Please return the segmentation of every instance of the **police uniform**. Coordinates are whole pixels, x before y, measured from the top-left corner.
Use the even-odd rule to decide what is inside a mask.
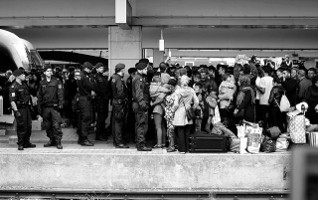
[[[30,96],[28,87],[26,83],[25,82],[21,82],[21,84],[16,81],[10,86],[9,93],[9,99],[10,103],[14,101],[17,107],[17,110],[14,110],[14,115],[16,120],[17,126],[17,131],[18,141],[17,143],[19,147],[19,151],[24,149],[22,148],[35,147],[35,145],[30,143],[30,138],[32,130],[32,122],[30,108],[31,104],[30,103]],[[18,77],[24,73],[22,70],[17,70],[14,72],[14,76]]]
[[[141,74],[138,72],[134,78],[132,84],[133,107],[133,108],[135,115],[136,122],[135,126],[136,138],[136,144],[137,150],[142,151],[148,151],[152,149],[146,147],[145,135],[146,135],[148,128],[148,111],[150,103],[150,99],[149,90],[146,83],[146,76]],[[142,63],[138,63],[140,64],[137,64],[136,68],[140,70],[146,68],[147,64]]]
[[[46,77],[40,82],[40,86],[38,92],[38,105],[39,113],[42,113],[43,120],[47,135],[51,139],[48,143],[43,146],[46,147],[51,146],[55,146],[59,149],[62,149],[61,141],[63,134],[61,128],[61,116],[59,112],[63,107],[63,89],[61,81],[55,77],[51,77],[51,81],[47,81]]]
[[[122,78],[119,74],[118,75],[117,73],[112,76],[111,80],[112,93],[113,97],[112,104],[112,128],[114,143],[115,147],[120,148],[128,148],[128,146],[123,144],[123,130],[126,119],[127,109],[127,88]],[[115,66],[115,71],[117,72],[123,69],[124,69],[125,65],[120,63]]]
[[[87,137],[89,132],[91,121],[92,123],[93,115],[92,101],[91,92],[95,89],[94,86],[95,86],[94,81],[90,74],[84,72],[81,78],[82,79],[77,81],[78,91],[79,95],[79,99],[78,103],[80,116],[80,121],[78,125],[79,140],[78,143],[84,146],[93,146],[94,144],[89,141]]]
[[[110,95],[109,87],[108,78],[102,75],[104,74],[101,73],[97,73],[95,77],[96,89],[97,96],[96,97],[97,116],[96,133],[96,140],[105,140],[107,139],[105,127],[105,122],[108,116],[109,109],[108,107]],[[95,67],[98,68],[98,67],[99,66]]]

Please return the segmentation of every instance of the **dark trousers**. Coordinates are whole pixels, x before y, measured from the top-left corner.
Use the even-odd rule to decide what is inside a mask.
[[[57,141],[61,140],[63,135],[61,128],[61,124],[62,122],[60,113],[55,109],[52,107],[44,107],[43,110],[43,120],[47,135],[52,141],[55,139]]]
[[[126,115],[126,104],[124,103],[115,103],[115,100],[113,100],[112,111],[112,132],[114,144],[115,146],[121,144],[123,144],[123,133]]]
[[[106,130],[105,125],[106,127],[106,118],[107,120],[109,110],[108,109],[108,100],[103,98],[98,98],[97,101],[97,106],[96,104],[97,110],[97,116],[96,133],[96,138],[105,138],[107,137]]]
[[[135,113],[136,124],[135,124],[136,142],[136,147],[139,148],[147,144],[146,143],[145,137],[148,130],[148,111],[144,111],[140,109],[138,104],[134,102],[133,104],[133,108]]]
[[[281,112],[279,108],[277,107],[271,107],[271,113],[270,117],[272,122],[272,126],[276,126],[279,127],[282,132],[285,132],[286,122],[286,114]]]
[[[271,122],[271,119],[269,118],[270,114],[269,116],[270,110],[270,106],[268,105],[260,105],[259,109],[259,113],[256,114],[259,116],[259,120],[261,120],[265,122],[267,124]]]
[[[90,125],[92,121],[93,117],[93,114],[91,100],[86,96],[80,96],[79,98],[80,122],[78,125],[79,129],[80,129],[78,133],[79,133],[80,139],[87,139],[88,134],[89,134]]]
[[[24,108],[19,108],[18,111],[20,112],[21,116],[19,117],[15,116],[15,118],[17,123],[17,127],[18,145],[26,145],[30,143],[30,139],[32,131],[32,121],[30,109],[29,107],[22,107]]]
[[[123,136],[124,141],[128,142],[135,141],[135,116],[132,107],[132,102],[128,102],[127,117],[125,126],[124,130],[125,132],[124,138]]]
[[[175,129],[177,133],[178,137],[177,136],[178,146],[178,150],[181,152],[189,152],[189,139],[191,127],[191,125],[187,125],[185,126],[176,126]]]

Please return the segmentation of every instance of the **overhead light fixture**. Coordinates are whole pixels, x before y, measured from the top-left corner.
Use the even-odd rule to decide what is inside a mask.
[[[163,33],[163,29],[161,29],[161,39],[159,41],[159,51],[165,51],[164,44]]]

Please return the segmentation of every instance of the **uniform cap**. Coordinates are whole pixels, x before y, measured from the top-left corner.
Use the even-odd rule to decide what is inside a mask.
[[[88,69],[92,70],[93,66],[90,62],[84,62],[83,65],[83,69],[88,68]]]
[[[131,74],[137,71],[136,68],[129,68],[128,71],[129,74]]]
[[[13,74],[16,78],[17,77],[23,74],[24,74],[24,70],[18,69],[14,71]]]
[[[119,71],[125,68],[125,65],[122,63],[118,63],[115,67],[115,71]]]
[[[103,63],[100,62],[96,64],[95,67],[97,69],[101,67],[105,67]]]
[[[138,63],[136,67],[137,70],[142,70],[146,68],[147,66],[147,64],[145,63]]]

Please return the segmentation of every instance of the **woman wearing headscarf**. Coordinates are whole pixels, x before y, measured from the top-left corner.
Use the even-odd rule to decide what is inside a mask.
[[[239,90],[236,101],[236,107],[234,111],[234,116],[235,116],[240,120],[245,120],[250,122],[254,122],[256,121],[255,100],[255,92],[253,88],[251,86],[251,81],[249,76],[247,75],[241,75],[239,78],[238,84],[239,86]]]
[[[184,75],[180,77],[180,86],[176,87],[175,94],[174,106],[175,114],[173,122],[173,124],[177,133],[178,148],[179,152],[184,153],[188,152],[189,150],[189,139],[191,127],[193,123],[193,119],[188,119],[186,114],[186,110],[197,107],[199,103],[199,100],[195,93],[194,89],[188,86],[190,79],[188,76]]]
[[[308,110],[307,114],[306,114],[309,119],[311,124],[318,124],[318,76],[315,76],[312,80],[312,86],[309,87],[306,92],[305,96],[305,100],[308,104],[309,107]]]

